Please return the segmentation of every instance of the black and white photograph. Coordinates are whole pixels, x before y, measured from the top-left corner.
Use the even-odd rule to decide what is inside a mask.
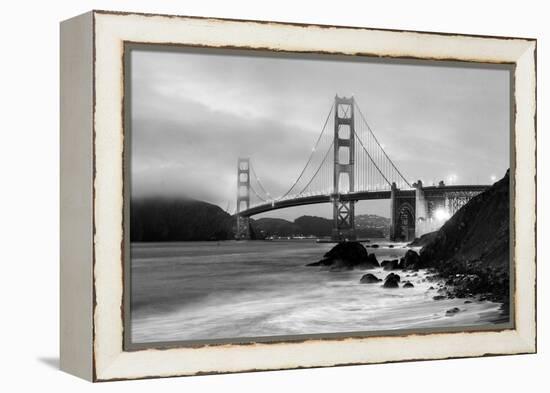
[[[138,344],[227,339],[270,338],[346,333],[365,333],[446,328],[497,328],[510,322],[510,244],[509,197],[511,80],[509,67],[421,61],[396,61],[229,50],[150,47],[137,45],[127,48],[129,147],[130,323],[132,343]]]
[[[550,65],[549,26],[542,3],[531,0],[509,4],[466,0],[450,6],[435,0],[372,2],[341,0],[337,2],[251,1],[86,0],[46,2],[24,0],[5,4],[1,26],[4,34],[2,140],[2,259],[3,362],[0,392],[41,391],[46,387],[57,392],[177,392],[332,393],[356,387],[384,392],[437,393],[547,391],[550,340],[541,339],[549,312],[546,262],[550,216],[545,202],[549,187],[546,120],[550,110],[546,72]]]

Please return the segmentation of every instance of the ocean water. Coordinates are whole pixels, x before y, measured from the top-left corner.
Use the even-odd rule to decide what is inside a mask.
[[[364,271],[329,272],[318,267],[305,267],[307,263],[318,261],[334,244],[317,244],[311,240],[291,240],[284,241],[145,243],[133,243],[131,250],[131,326],[133,343],[141,343],[228,338],[372,331],[383,330],[486,325],[500,321],[500,304],[487,301],[474,301],[465,305],[465,299],[432,300],[437,294],[437,284],[426,280],[427,271],[397,273],[405,280],[410,280],[415,288],[385,289],[380,284],[359,284],[362,274],[371,273],[382,279],[389,273],[379,269]],[[389,242],[380,242],[381,247],[376,249],[369,248],[369,252],[375,252],[379,261],[401,257],[407,250],[403,244],[393,243],[394,248],[389,248]],[[461,311],[452,316],[447,315],[446,311],[457,306]]]

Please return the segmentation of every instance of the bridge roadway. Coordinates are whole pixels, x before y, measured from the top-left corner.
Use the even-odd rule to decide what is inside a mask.
[[[336,194],[328,194],[326,195],[319,195],[300,197],[264,203],[240,212],[240,216],[247,217],[274,210],[299,206],[333,202],[332,201],[339,196]],[[446,185],[444,186],[430,186],[421,188],[425,194],[432,196],[438,194],[443,196],[447,193],[456,192],[468,192],[483,191],[491,186],[485,185]],[[381,190],[379,191],[360,191],[339,195],[340,200],[345,201],[376,200],[391,198],[391,190]],[[416,189],[410,189],[404,190],[398,189],[397,191],[400,196],[415,196]]]

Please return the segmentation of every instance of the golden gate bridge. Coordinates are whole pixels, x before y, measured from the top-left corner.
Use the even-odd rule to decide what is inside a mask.
[[[355,240],[355,203],[361,200],[390,199],[390,240],[410,241],[416,236],[436,229],[439,221],[438,213],[442,211],[451,216],[472,198],[486,189],[490,185],[446,185],[441,181],[438,186],[424,187],[421,181],[411,184],[392,161],[375,135],[354,97],[342,97],[336,96],[304,167],[287,191],[276,197],[267,191],[255,170],[251,158],[238,158],[237,181],[236,239],[249,239],[251,231],[249,218],[254,215],[282,208],[330,202],[333,206],[333,220],[332,241]]]

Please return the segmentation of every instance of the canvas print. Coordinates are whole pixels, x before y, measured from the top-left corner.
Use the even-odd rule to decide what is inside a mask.
[[[503,328],[511,322],[510,198],[511,70],[505,66],[459,63],[195,48],[136,45],[126,49],[125,92],[128,205],[128,300],[131,309],[125,323],[133,344],[271,340],[318,336]]]

